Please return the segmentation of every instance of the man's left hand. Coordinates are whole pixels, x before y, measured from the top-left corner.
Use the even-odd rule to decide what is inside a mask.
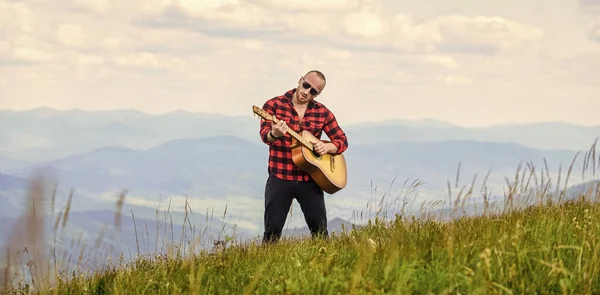
[[[315,151],[321,155],[328,153],[328,145],[323,142],[319,140],[320,141],[316,141],[312,142],[314,145]]]

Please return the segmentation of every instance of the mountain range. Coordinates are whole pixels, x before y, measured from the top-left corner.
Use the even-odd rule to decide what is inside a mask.
[[[96,111],[90,112],[77,109],[64,111],[47,108],[38,108],[26,111],[0,110],[0,172],[10,172],[25,167],[29,164],[60,159],[74,154],[91,152],[100,148],[113,147],[136,149],[148,149],[175,139],[212,137],[217,136],[235,136],[253,142],[259,142],[258,133],[259,120],[253,117],[250,108],[248,116],[227,116],[223,115],[180,111],[157,115],[146,114],[136,110]],[[465,128],[441,121],[431,120],[387,120],[389,121],[348,124],[340,122],[349,137],[350,145],[401,141],[420,142],[427,142],[449,140],[467,140],[497,142],[511,142],[537,149],[555,149],[578,150],[587,149],[600,134],[600,126],[581,126],[558,122],[546,122],[526,124],[505,124],[487,127]],[[569,134],[570,139],[566,141],[563,135]]]

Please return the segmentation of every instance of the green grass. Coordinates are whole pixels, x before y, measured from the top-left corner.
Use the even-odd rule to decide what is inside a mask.
[[[141,259],[130,265],[96,274],[92,278],[63,280],[51,294],[331,294],[505,294],[600,294],[600,205],[587,202],[576,202],[562,205],[547,205],[501,216],[466,218],[450,223],[398,219],[390,225],[377,220],[366,227],[324,240],[286,240],[274,246],[237,245],[212,254]]]
[[[327,240],[317,239],[282,240],[278,245],[263,247],[255,244],[233,245],[216,252],[192,255],[159,256],[154,258],[141,258],[133,263],[107,269],[88,278],[60,276],[58,286],[47,294],[328,294],[490,294],[600,294],[600,205],[585,200],[558,205],[544,205],[496,216],[462,218],[452,222],[438,222],[434,220],[404,219],[400,217],[389,223],[376,219],[364,228],[350,229]]]
[[[487,211],[483,216],[455,217],[450,221],[439,219],[396,215],[395,219],[387,220],[376,218],[363,227],[352,228],[340,233],[333,233],[329,239],[298,238],[281,240],[277,245],[265,246],[253,242],[242,243],[228,242],[227,246],[193,254],[174,251],[149,257],[140,257],[134,261],[117,263],[87,277],[76,273],[65,273],[54,276],[55,285],[41,289],[43,294],[384,294],[600,294],[600,184],[581,194],[580,199],[564,202],[550,202],[550,177],[540,182],[536,180],[534,169],[530,169],[533,181],[527,180],[527,173],[518,174],[505,192],[506,211],[496,212]],[[451,198],[457,210],[472,193],[472,187]],[[530,206],[517,208],[516,204],[527,198],[536,201]],[[29,287],[12,290],[17,294]]]

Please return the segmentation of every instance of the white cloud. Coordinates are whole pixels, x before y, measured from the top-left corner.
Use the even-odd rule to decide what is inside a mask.
[[[591,21],[590,22],[587,29],[587,34],[591,41],[592,40],[598,42],[600,42],[600,18],[596,19]]]
[[[579,0],[579,6],[582,11],[586,13],[600,13],[600,1],[598,0]]]
[[[412,52],[431,52],[436,51],[436,46],[443,41],[443,37],[439,29],[439,24],[434,20],[419,22],[409,15],[397,14],[391,22],[391,28],[392,32],[390,38],[395,48],[400,50]]]
[[[86,36],[83,31],[81,26],[74,24],[62,24],[58,29],[57,33],[57,37],[61,44],[68,47],[77,47],[83,45],[87,41]]]
[[[146,20],[156,26],[168,26],[174,28],[184,28],[216,34],[220,32],[235,36],[255,34],[257,38],[274,40],[278,37],[285,37],[286,42],[299,43],[305,42],[301,35],[323,38],[319,40],[341,47],[349,45],[365,48],[378,49],[392,47],[398,50],[413,52],[469,52],[492,53],[505,50],[537,49],[544,35],[543,30],[535,27],[500,17],[455,15],[439,15],[423,19],[400,13],[392,14],[386,13],[379,1],[345,1],[341,0],[330,2],[325,1],[291,2],[267,0],[259,1],[229,1],[212,0],[205,2],[182,0],[171,5],[163,5],[162,19],[158,22],[154,17]],[[301,5],[312,9],[303,9],[285,17],[274,17],[278,9],[295,7]],[[173,8],[181,12],[181,16],[166,12],[168,8]],[[337,8],[324,13],[323,10],[330,6]],[[265,32],[278,32],[276,36],[265,34]],[[343,4],[348,4],[345,9],[341,8]]]
[[[263,42],[259,41],[261,40],[256,40],[248,39],[241,41],[244,43],[242,43],[245,49],[254,50],[260,50],[264,48]]]
[[[473,50],[479,50],[488,51],[511,49],[520,49],[533,50],[537,49],[544,35],[543,30],[538,28],[505,19],[500,17],[489,17],[485,16],[469,17],[462,15],[441,16],[437,20],[443,40],[441,47],[445,47],[448,51],[463,51],[464,46]]]
[[[50,61],[52,57],[52,55],[48,53],[36,50],[36,49],[20,47],[15,47],[12,52],[14,57],[19,60],[29,61],[33,62],[37,62]]]
[[[23,2],[0,2],[0,15],[3,20],[3,31],[8,31],[8,29],[15,29],[23,32],[30,33],[33,31],[32,27],[32,23],[34,16],[31,10],[27,4]]]
[[[472,79],[468,78],[469,77],[456,76],[448,75],[450,76],[446,76],[444,80],[446,84],[451,86],[468,85],[473,83]]]
[[[86,66],[87,65],[100,65],[104,63],[105,59],[101,56],[89,54],[77,54],[76,57],[76,61],[78,65]]]
[[[168,56],[164,56],[146,52],[136,54],[119,56],[114,59],[115,63],[119,66],[129,66],[138,67],[144,69],[161,70],[182,71],[186,70],[186,63],[182,60],[177,58],[173,58]]]
[[[2,87],[2,108],[27,108],[42,105],[64,108],[138,108],[152,112],[165,112],[178,109],[247,115],[247,106],[291,88],[304,71],[317,68],[325,72],[329,80],[326,93],[321,97],[343,122],[401,117],[406,118],[432,117],[460,124],[489,124],[493,122],[548,119],[581,122],[599,122],[591,107],[600,87],[594,79],[600,72],[593,60],[600,52],[596,42],[598,21],[589,23],[586,34],[563,34],[557,23],[563,23],[569,28],[582,28],[589,20],[570,13],[567,9],[558,10],[551,25],[544,16],[523,2],[509,1],[495,4],[490,10],[449,2],[441,2],[433,9],[420,2],[387,2],[376,0],[214,0],[208,1],[176,0],[95,0],[91,1],[74,0],[53,2],[0,1],[0,17],[3,21],[0,33],[0,68],[3,84],[12,87]],[[543,101],[564,101],[560,93],[569,93],[572,107],[547,104],[544,110],[536,108]],[[460,99],[466,107],[459,111],[447,112],[453,107],[449,101],[439,97]],[[514,110],[514,104],[526,104],[530,109]],[[555,55],[554,45],[562,48],[561,55]],[[367,111],[361,102],[368,99],[370,107]]]
[[[351,36],[356,36],[369,38],[372,37],[378,37],[382,36],[385,32],[384,24],[379,15],[373,12],[369,11],[360,11],[358,12],[353,12],[346,15],[343,20],[344,27],[345,33]]]
[[[332,59],[341,60],[347,60],[352,58],[352,52],[348,50],[338,49],[328,49],[327,52],[328,58]]]
[[[255,2],[275,10],[281,10],[299,12],[313,12],[317,13],[325,11],[330,12],[337,12],[350,11],[354,9],[362,2],[369,2],[367,1],[345,0],[256,0]]]
[[[74,4],[75,8],[100,13],[104,13],[108,11],[112,8],[112,4],[110,0],[74,0]]]
[[[498,51],[515,49],[522,50],[536,50],[543,37],[543,30],[534,27],[497,17],[488,17],[482,16],[472,17],[461,15],[443,15],[425,20],[419,20],[407,15],[396,15],[392,23],[392,33],[395,39],[394,44],[398,49],[410,51],[419,51],[432,52],[436,51],[449,52],[465,52],[494,53]]]
[[[452,58],[448,56],[436,55],[425,55],[419,57],[420,61],[430,64],[435,64],[450,68],[454,68],[458,67],[458,63]]]
[[[174,7],[178,8],[188,17],[205,19],[213,21],[219,21],[234,22],[241,25],[259,25],[266,24],[265,15],[265,11],[253,4],[248,2],[209,0],[204,1],[184,0],[180,0],[174,4]]]

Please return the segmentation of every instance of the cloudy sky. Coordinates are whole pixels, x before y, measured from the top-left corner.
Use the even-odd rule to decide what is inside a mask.
[[[311,69],[321,69],[329,79],[327,87],[319,99],[334,111],[342,123],[400,118],[405,119],[432,118],[467,126],[480,126],[506,122],[563,121],[588,125],[600,123],[600,0],[530,0],[526,1],[506,0],[320,0],[99,0],[21,1],[0,0],[0,109],[26,109],[42,106],[64,109],[79,108],[90,110],[134,108],[155,114],[179,110],[244,115],[251,115],[251,106],[292,88],[303,73]]]

